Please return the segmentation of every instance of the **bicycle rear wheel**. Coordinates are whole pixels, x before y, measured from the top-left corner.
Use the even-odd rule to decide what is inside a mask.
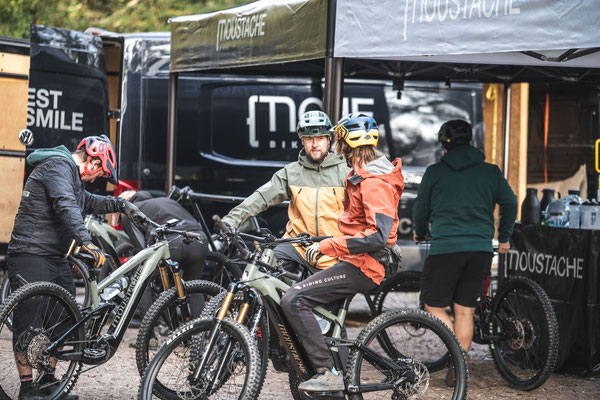
[[[371,321],[358,336],[357,343],[368,350],[364,351],[359,348],[352,348],[345,377],[348,384],[349,398],[354,400],[361,399],[401,398],[430,399],[450,399],[457,400],[466,398],[467,390],[467,368],[463,351],[452,331],[438,319],[423,311],[417,310],[399,310],[385,313]],[[428,367],[432,360],[437,360],[444,357],[446,361],[446,366],[455,370],[455,387],[448,387],[445,381],[446,369],[436,371]]]
[[[501,338],[490,342],[490,350],[499,373],[504,377],[511,386],[523,390],[532,390],[542,385],[553,371],[556,363],[559,339],[558,323],[550,300],[540,285],[528,278],[520,277],[509,279],[499,290],[492,304],[491,335]]]
[[[247,329],[232,320],[223,320],[212,349],[205,348],[214,323],[213,319],[196,319],[178,328],[167,340],[155,355],[144,374],[139,391],[139,399],[150,400],[153,393],[161,399],[195,399],[199,398],[248,400],[256,398],[259,375],[260,359],[257,349]],[[189,378],[204,354],[206,362],[198,382],[192,383]],[[160,389],[154,384],[159,381],[164,383]],[[223,368],[218,372],[220,361],[224,361]]]
[[[416,309],[420,309],[420,272],[414,271],[405,271],[397,274],[388,280],[384,281],[381,286],[377,289],[374,302],[377,315],[381,314],[388,311],[407,308]]]
[[[49,354],[45,351],[47,347],[62,336],[81,319],[81,314],[73,298],[66,290],[55,284],[48,282],[35,282],[23,286],[8,297],[0,309],[0,399],[17,399],[20,386],[19,373],[15,364],[15,359],[21,368],[30,369],[33,376],[33,385],[42,392],[47,399],[57,399],[73,387],[81,370],[81,362],[62,360],[60,354],[82,351],[85,339],[83,326],[71,333],[60,351],[56,350]],[[54,376],[55,380],[49,380],[48,372],[55,368]]]

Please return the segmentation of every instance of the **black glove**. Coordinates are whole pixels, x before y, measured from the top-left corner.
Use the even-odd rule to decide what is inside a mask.
[[[101,249],[92,243],[87,243],[89,244],[83,244],[80,248],[80,252],[83,251],[93,256],[94,260],[94,266],[95,268],[99,268],[104,264],[105,260],[105,256]]]
[[[119,198],[117,203],[118,205],[119,211],[123,212],[129,219],[137,223],[142,223],[145,218],[144,214],[139,210],[139,208],[132,203],[126,200]]]
[[[221,219],[222,224],[227,228],[229,232],[235,232],[235,229],[228,223],[222,220]],[[214,233],[219,234],[224,233],[219,225],[219,224],[215,224],[213,230]]]

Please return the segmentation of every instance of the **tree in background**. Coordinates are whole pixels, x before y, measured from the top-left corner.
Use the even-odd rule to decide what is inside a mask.
[[[119,33],[134,32],[166,31],[170,29],[167,22],[170,17],[205,13],[233,7],[251,2],[251,0],[0,0],[0,36],[5,36],[21,38],[29,38],[29,24],[38,24],[82,31],[89,27],[96,27]]]

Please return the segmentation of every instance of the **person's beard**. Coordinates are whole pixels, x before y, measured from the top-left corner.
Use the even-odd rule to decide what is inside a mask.
[[[326,158],[329,153],[327,149],[320,158],[321,159],[314,159],[310,153],[307,153],[307,155],[314,163],[319,164]]]

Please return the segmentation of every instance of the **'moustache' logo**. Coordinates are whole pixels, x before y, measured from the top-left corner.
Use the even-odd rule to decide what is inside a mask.
[[[257,36],[262,36],[265,34],[264,29],[266,23],[265,18],[267,14],[261,14],[259,15],[245,16],[234,18],[220,19],[218,23],[216,46],[216,51],[221,51],[229,49],[222,43],[230,41],[256,37]]]
[[[282,324],[277,324],[280,329],[288,347],[301,372],[303,373],[307,373],[306,369],[295,347],[292,342],[290,337],[289,334],[286,329]]]

